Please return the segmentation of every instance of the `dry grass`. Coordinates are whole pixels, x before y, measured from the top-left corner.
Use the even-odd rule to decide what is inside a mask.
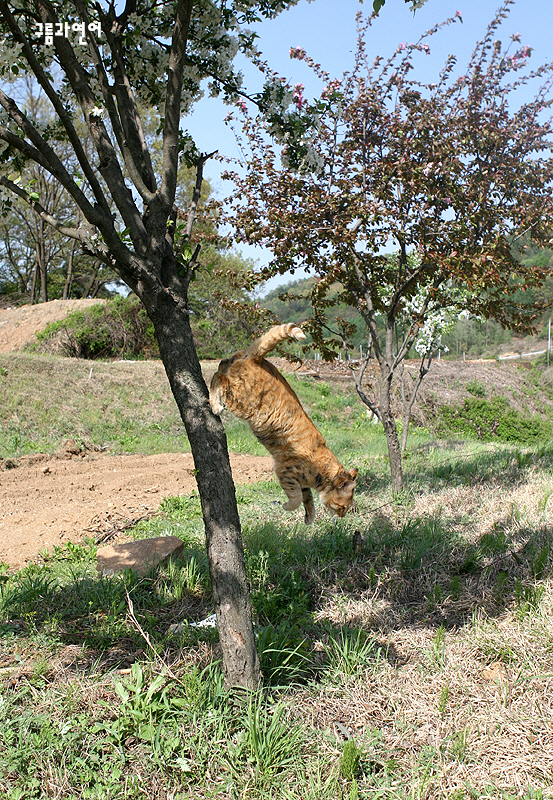
[[[216,739],[209,726],[225,705],[219,696],[190,723],[174,722],[185,759],[194,762],[194,780],[165,764],[149,766],[150,743],[125,739],[118,749],[101,741],[103,758],[124,756],[121,781],[140,775],[136,793],[116,797],[251,799],[385,800],[501,800],[553,798],[553,595],[551,531],[553,527],[552,450],[533,451],[504,446],[427,442],[422,448],[411,448],[406,462],[407,488],[399,500],[389,494],[387,468],[379,450],[366,452],[357,513],[335,523],[320,512],[311,530],[280,510],[281,492],[275,484],[241,487],[238,494],[248,558],[261,575],[263,563],[256,555],[267,552],[267,583],[256,586],[266,600],[281,590],[290,574],[299,573],[308,585],[311,606],[295,620],[287,605],[284,617],[268,621],[276,627],[296,624],[297,637],[305,639],[313,667],[309,684],[267,693],[269,719],[275,697],[286,700],[292,718],[290,729],[304,732],[301,766],[282,771],[262,786],[251,777],[251,765],[241,762],[233,786],[224,768],[243,724],[225,720],[236,739]],[[169,624],[187,618],[204,618],[211,610],[208,591],[163,604],[162,578],[136,589],[135,614],[158,650],[154,660],[120,609],[116,588],[106,584],[90,612],[84,596],[82,610],[56,608],[51,618],[30,615],[9,621],[9,639],[0,648],[0,667],[20,664],[9,692],[21,692],[21,707],[38,708],[57,722],[57,709],[86,715],[83,728],[121,713],[113,682],[136,662],[158,670],[160,657],[183,682],[195,667],[202,669],[220,657],[215,641],[169,637]],[[340,630],[352,634],[362,629],[371,645],[349,672],[332,665],[330,649]],[[181,511],[163,520],[163,532],[192,536],[196,518],[201,538],[201,518],[192,498],[183,498]],[[356,783],[340,778],[340,761],[347,736],[354,738],[362,752]],[[144,523],[140,535],[157,535],[160,519]],[[41,797],[81,797],[68,788],[58,793],[49,788]],[[80,376],[83,398],[87,398],[88,364]],[[129,364],[115,367],[123,387]],[[352,536],[359,529],[364,544],[354,550]],[[109,365],[104,380],[115,381],[114,365]],[[100,643],[97,629],[104,620],[106,631]],[[94,634],[92,644],[75,644]],[[200,739],[200,722],[208,733]],[[92,581],[90,591],[103,589]],[[153,370],[150,364],[135,369]]]
[[[551,652],[543,649],[544,636],[552,641],[553,623],[550,615],[553,587],[548,581],[544,603],[539,616],[531,626],[519,623],[510,611],[491,624],[485,616],[462,628],[446,631],[438,656],[435,651],[437,634],[435,626],[410,627],[397,630],[387,637],[388,658],[380,661],[376,668],[360,672],[336,693],[324,692],[315,697],[307,693],[297,698],[302,718],[321,731],[329,730],[341,740],[344,728],[361,743],[366,742],[373,773],[367,776],[369,786],[381,787],[383,783],[403,797],[400,789],[410,775],[415,795],[429,799],[449,797],[455,791],[463,792],[470,786],[480,794],[488,785],[498,791],[526,793],[529,787],[544,791],[544,797],[553,797],[553,680]],[[493,640],[498,647],[506,643],[519,656],[513,664],[489,660],[488,647]],[[382,777],[390,760],[396,763],[387,780]],[[352,622],[357,625],[360,619],[354,609]],[[431,765],[427,775],[424,765]]]
[[[460,550],[446,544],[418,569],[405,571],[385,557],[380,566],[378,552],[362,553],[336,583],[323,588],[315,620],[347,628],[362,628],[374,637],[378,654],[365,669],[317,694],[307,691],[296,698],[297,717],[341,741],[352,735],[362,747],[366,795],[400,798],[553,797],[553,581],[545,575],[536,576],[536,549],[529,546],[539,531],[538,542],[550,548],[553,514],[551,472],[535,463],[509,477],[509,470],[493,479],[464,485],[452,478],[452,484],[429,491],[413,491],[407,504],[381,507],[375,527],[390,542],[390,531],[415,519],[436,519],[458,538]],[[483,549],[474,569],[459,576],[459,563],[471,548],[476,549],[486,540],[500,539],[497,551]],[[378,567],[369,577],[372,564]]]

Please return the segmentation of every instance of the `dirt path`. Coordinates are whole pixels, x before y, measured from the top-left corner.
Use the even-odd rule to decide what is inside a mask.
[[[87,536],[97,537],[124,528],[125,524],[156,512],[164,497],[191,493],[196,490],[191,454],[127,455],[120,456],[91,454],[84,457],[62,458],[36,455],[18,459],[19,466],[0,471],[0,560],[16,568],[36,559],[41,549],[78,541]],[[272,471],[272,458],[241,455],[230,455],[235,483],[247,483],[268,479]]]
[[[35,333],[43,330],[49,323],[58,321],[71,312],[92,305],[106,302],[101,299],[73,299],[69,300],[53,300],[43,304],[32,305],[26,305],[19,307],[0,308],[0,352],[13,352],[23,349],[25,345],[37,341]]]

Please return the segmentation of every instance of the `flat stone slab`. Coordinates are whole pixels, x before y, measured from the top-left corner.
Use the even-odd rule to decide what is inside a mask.
[[[100,575],[110,575],[122,572],[129,569],[140,575],[146,575],[152,568],[165,562],[171,557],[177,557],[182,551],[185,545],[178,537],[168,536],[139,540],[121,544],[105,546],[97,550],[97,568]]]

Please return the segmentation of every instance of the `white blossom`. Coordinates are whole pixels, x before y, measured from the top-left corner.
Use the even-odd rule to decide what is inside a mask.
[[[8,44],[4,38],[0,43],[0,74],[4,81],[11,83],[19,77],[17,70],[21,58],[22,44]],[[16,70],[12,70],[15,66]]]

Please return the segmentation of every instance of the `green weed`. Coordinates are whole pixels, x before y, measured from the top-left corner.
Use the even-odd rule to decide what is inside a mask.
[[[377,664],[380,657],[380,651],[374,638],[369,636],[362,629],[352,630],[342,628],[335,632],[331,630],[327,647],[327,669],[329,674],[336,676],[343,675],[352,676],[365,670],[371,665]]]
[[[463,405],[457,408],[445,407],[440,410],[441,426],[451,431],[488,441],[495,440],[517,444],[532,445],[551,438],[553,427],[550,421],[538,416],[531,417],[520,413],[510,406],[507,398],[495,396],[488,400],[478,396],[465,399]]]
[[[158,355],[158,349],[153,326],[144,308],[133,294],[126,297],[119,296],[102,303],[71,312],[64,319],[51,323],[42,331],[37,333],[37,344],[30,349],[47,352],[55,341],[55,352],[66,356],[89,359],[114,357],[123,358],[137,358],[147,352],[151,355]]]
[[[359,769],[361,755],[362,751],[358,746],[356,742],[352,737],[344,742],[340,764],[340,771],[343,778],[348,781],[352,781],[355,779]]]
[[[448,705],[450,693],[450,689],[449,684],[446,683],[442,688],[438,702],[438,711],[443,720],[443,718]]]
[[[269,626],[261,627],[257,629],[256,639],[261,668],[265,686],[279,686],[302,683],[306,680],[310,666],[310,662],[306,640],[302,637],[297,629],[284,624],[276,628]]]
[[[466,389],[469,393],[475,397],[486,397],[486,389],[484,385],[480,382],[476,380],[472,380],[474,381],[469,381],[466,385]]]
[[[266,622],[275,624],[284,620],[291,624],[304,618],[310,609],[311,599],[308,585],[300,570],[292,570],[279,575],[275,583],[270,586],[266,586],[261,590],[252,590],[251,595],[252,605],[257,615]]]
[[[274,779],[276,775],[298,764],[302,756],[302,748],[305,744],[302,729],[291,724],[288,707],[285,703],[279,702],[270,706],[262,695],[258,694],[250,698],[240,722],[238,729],[228,747],[227,762],[232,772],[239,775],[247,764],[252,771],[255,784],[262,785]]]
[[[431,667],[436,670],[440,671],[444,668],[446,661],[446,629],[441,624],[435,634],[430,648],[428,654]]]

